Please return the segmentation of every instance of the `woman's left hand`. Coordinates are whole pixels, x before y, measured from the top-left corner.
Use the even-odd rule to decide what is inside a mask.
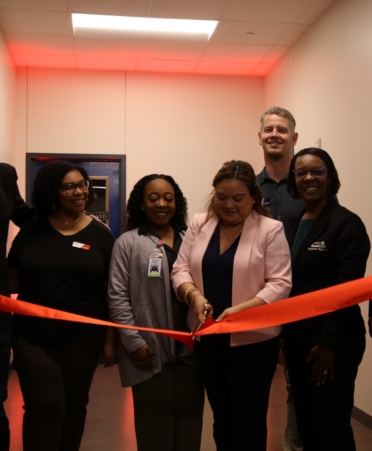
[[[216,320],[217,322],[222,320],[223,319],[227,316],[233,313],[235,313],[241,310],[241,309],[237,308],[240,306],[233,306],[235,307],[230,307],[224,310],[219,316]]]
[[[103,347],[104,359],[104,367],[110,367],[117,363],[118,348],[117,339],[117,330],[111,327],[107,327],[106,339]]]
[[[330,349],[325,348],[319,345],[315,345],[311,350],[305,361],[309,362],[313,360],[312,378],[316,383],[318,385],[325,385],[328,375],[332,380],[334,376],[334,351]]]
[[[220,321],[226,317],[228,315],[239,312],[243,310],[244,310],[262,305],[266,304],[265,303],[262,299],[258,297],[255,297],[251,299],[242,303],[229,308],[225,309],[222,313],[216,320],[216,321]]]

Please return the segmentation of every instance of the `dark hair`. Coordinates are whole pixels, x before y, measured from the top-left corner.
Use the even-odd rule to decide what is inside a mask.
[[[291,197],[295,199],[301,198],[298,192],[297,187],[295,181],[294,168],[295,170],[295,164],[298,158],[304,155],[313,155],[319,157],[324,163],[327,170],[327,176],[330,181],[328,187],[328,196],[335,196],[339,190],[341,185],[339,179],[337,170],[330,155],[325,151],[321,149],[317,148],[305,148],[295,154],[291,161],[289,171],[287,182],[287,190]]]
[[[256,177],[253,168],[248,162],[237,160],[230,160],[232,161],[225,162],[214,178],[212,184],[215,189],[217,184],[226,179],[236,179],[242,182],[247,188],[250,195],[255,201],[252,208],[258,213],[264,216],[268,216],[268,213],[266,209],[262,204],[262,194],[256,182]],[[207,216],[206,222],[213,216],[217,216],[214,205],[215,190],[213,190],[210,196],[210,198],[206,206]]]
[[[178,185],[171,176],[160,174],[152,174],[144,177],[135,184],[128,200],[126,210],[125,231],[133,230],[139,227],[146,219],[143,209],[142,211],[144,187],[150,182],[157,179],[161,179],[166,181],[173,187],[175,195],[175,202],[176,208],[175,213],[170,223],[172,224],[176,224],[184,230],[187,230],[187,201]]]
[[[81,174],[85,180],[89,180],[89,177],[85,169],[79,166],[73,165],[65,161],[53,161],[45,164],[38,172],[34,181],[31,200],[36,209],[37,214],[41,217],[46,218],[53,212],[55,203],[57,198],[57,194],[62,180],[67,173],[75,170],[81,173]],[[91,204],[93,197],[93,190],[90,185],[87,205]]]

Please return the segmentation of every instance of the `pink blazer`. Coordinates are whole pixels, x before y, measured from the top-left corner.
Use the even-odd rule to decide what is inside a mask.
[[[257,296],[267,303],[271,303],[288,297],[291,289],[291,265],[290,254],[282,223],[258,214],[253,210],[245,221],[237,250],[235,255],[233,271],[232,305],[236,305]],[[205,224],[206,214],[197,214],[193,218],[184,238],[172,272],[172,281],[176,293],[179,286],[186,282],[191,282],[203,292],[202,259],[218,222],[218,218],[212,218]],[[263,341],[277,336],[281,331],[281,326],[231,334],[231,345],[235,346]],[[191,308],[188,317],[188,323],[192,331],[198,322]]]

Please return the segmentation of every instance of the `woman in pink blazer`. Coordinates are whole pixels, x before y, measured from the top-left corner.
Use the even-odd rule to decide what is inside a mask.
[[[189,304],[189,327],[193,327],[202,321],[204,309],[219,320],[232,313],[287,298],[291,288],[291,268],[289,251],[282,223],[268,218],[266,210],[262,205],[262,195],[257,185],[253,169],[247,162],[231,161],[224,164],[213,180],[214,189],[207,207],[207,213],[195,215],[187,231],[172,272],[173,283],[179,299]],[[266,419],[270,388],[278,359],[280,326],[267,328],[238,333],[204,336],[195,344],[195,351],[202,373],[207,393],[214,415],[214,437],[218,451],[266,451],[267,426]]]

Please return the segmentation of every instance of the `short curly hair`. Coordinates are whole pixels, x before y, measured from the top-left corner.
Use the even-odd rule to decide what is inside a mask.
[[[174,189],[176,210],[174,215],[170,223],[178,225],[181,229],[186,230],[187,228],[187,201],[178,185],[171,176],[162,174],[151,174],[140,179],[134,186],[127,203],[125,225],[124,230],[127,231],[138,228],[146,219],[145,213],[142,209],[143,201],[144,187],[153,180],[160,179],[167,181]]]
[[[274,106],[264,112],[260,119],[260,133],[262,133],[263,126],[266,116],[271,115],[277,115],[282,117],[286,119],[288,119],[289,122],[292,135],[295,133],[296,122],[292,114],[287,110],[283,108],[278,106]]]
[[[292,198],[296,199],[300,199],[301,197],[297,189],[294,172],[296,162],[298,158],[304,155],[311,155],[316,156],[322,160],[324,164],[327,169],[327,176],[330,181],[328,187],[328,195],[333,196],[337,194],[339,190],[341,185],[338,174],[337,170],[332,159],[328,153],[322,149],[318,148],[305,148],[295,154],[291,161],[288,175],[287,184],[287,191]]]
[[[89,177],[85,169],[79,166],[70,163],[66,161],[51,161],[44,165],[38,172],[34,181],[31,199],[32,203],[35,207],[37,215],[42,218],[46,218],[52,214],[57,197],[58,190],[62,180],[67,173],[75,170],[81,173],[85,180],[89,180]],[[93,189],[90,184],[89,190],[87,206],[93,201]]]

